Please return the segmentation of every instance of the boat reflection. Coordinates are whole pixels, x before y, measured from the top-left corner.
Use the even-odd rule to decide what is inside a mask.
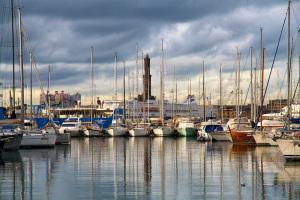
[[[300,166],[290,166],[284,165],[284,161],[277,147],[249,147],[222,142],[214,143],[200,143],[190,138],[123,138],[111,137],[109,138],[72,138],[71,145],[57,146],[53,149],[38,149],[22,150],[18,152],[6,152],[1,159],[0,172],[0,199],[266,199],[274,197],[284,199],[291,197],[295,199],[299,197],[298,192],[300,188]]]

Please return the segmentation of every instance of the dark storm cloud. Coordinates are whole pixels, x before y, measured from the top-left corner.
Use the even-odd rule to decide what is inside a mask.
[[[38,0],[21,1],[23,13],[23,21],[26,37],[25,46],[27,50],[25,56],[28,63],[28,48],[33,47],[37,62],[42,66],[50,64],[54,69],[53,74],[54,84],[63,86],[78,84],[78,79],[85,83],[89,67],[89,52],[90,46],[94,46],[94,61],[99,80],[104,82],[112,77],[113,71],[114,53],[118,52],[120,60],[126,60],[133,63],[128,64],[128,68],[134,69],[135,65],[136,43],[140,44],[140,49],[149,54],[152,59],[154,85],[158,83],[156,80],[160,63],[160,41],[161,37],[165,38],[166,62],[168,67],[166,75],[170,76],[172,71],[169,67],[176,65],[178,79],[197,78],[203,58],[207,62],[205,70],[208,74],[218,71],[220,62],[224,65],[223,72],[230,74],[234,68],[235,62],[235,48],[239,46],[243,53],[243,59],[246,59],[250,45],[255,48],[255,55],[258,59],[259,37],[259,27],[264,26],[264,44],[271,57],[273,56],[287,5],[287,1],[277,0],[254,1],[246,0],[228,0],[224,1],[216,0],[205,1],[193,0],[155,0],[151,1],[141,0],[124,1],[116,0]],[[286,55],[286,43],[282,43],[279,54],[277,59],[284,59]],[[47,67],[41,67],[40,72],[43,80],[47,79]],[[9,3],[9,0],[2,0],[1,6]]]

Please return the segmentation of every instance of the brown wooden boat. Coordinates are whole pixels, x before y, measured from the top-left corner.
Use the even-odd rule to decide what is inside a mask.
[[[253,134],[256,133],[252,130],[243,130],[233,129],[229,129],[230,133],[233,143],[240,144],[256,144],[255,140],[254,139]]]

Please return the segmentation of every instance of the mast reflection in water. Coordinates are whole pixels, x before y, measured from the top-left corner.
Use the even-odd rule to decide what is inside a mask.
[[[21,150],[17,152],[4,152],[0,161],[0,199],[273,199],[300,199],[300,165],[285,165],[278,147],[258,147],[236,146],[229,143],[200,143],[192,139],[180,138],[176,139],[172,138],[78,138],[72,140],[71,145],[57,146],[53,149],[45,149]]]

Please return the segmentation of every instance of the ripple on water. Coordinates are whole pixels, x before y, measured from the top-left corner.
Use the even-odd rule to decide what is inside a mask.
[[[300,181],[300,165],[285,165],[280,152],[277,147],[257,147],[237,146],[227,142],[213,143],[200,143],[193,139],[180,138],[176,139],[172,138],[74,138],[70,145],[57,146],[53,149],[28,149],[17,152],[5,152],[1,158],[0,173],[0,199],[269,199],[273,198],[277,199],[299,199]]]

